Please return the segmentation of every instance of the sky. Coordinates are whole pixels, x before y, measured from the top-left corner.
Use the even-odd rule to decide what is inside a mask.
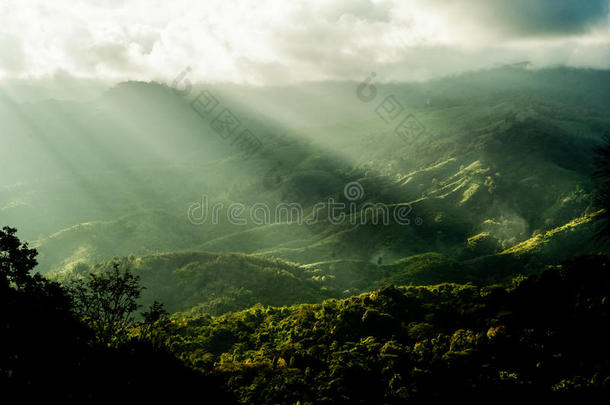
[[[373,71],[381,81],[403,81],[424,80],[471,70],[528,61],[534,68],[561,65],[610,69],[610,34],[608,22],[608,0],[231,0],[125,0],[0,0],[0,79],[32,80],[67,76],[113,82],[128,80],[154,80],[169,83],[189,66],[192,80],[206,82],[229,82],[262,85],[280,85],[307,81],[360,80]]]

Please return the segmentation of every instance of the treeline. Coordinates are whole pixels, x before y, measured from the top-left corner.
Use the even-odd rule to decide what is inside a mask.
[[[244,403],[271,404],[391,404],[463,399],[478,400],[537,398],[610,399],[610,328],[610,260],[604,255],[590,255],[578,258],[536,276],[516,279],[508,286],[477,287],[470,285],[443,284],[429,287],[389,287],[343,300],[330,300],[320,304],[274,308],[261,306],[219,317],[173,317],[164,333],[170,349],[189,364],[224,380],[226,386]]]

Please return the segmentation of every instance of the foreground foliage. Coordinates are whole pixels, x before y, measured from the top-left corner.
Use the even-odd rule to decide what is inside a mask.
[[[6,227],[0,230],[0,339],[0,389],[2,400],[8,403],[28,403],[34,400],[42,401],[55,400],[85,403],[102,401],[131,400],[188,399],[202,390],[206,390],[207,399],[213,403],[231,403],[231,397],[219,390],[216,381],[188,368],[178,359],[151,339],[143,338],[127,340],[113,345],[106,344],[106,335],[100,336],[83,321],[75,309],[70,295],[57,283],[31,272],[36,265],[36,252],[17,238],[15,229]],[[147,322],[161,318],[162,312],[157,304],[146,315],[141,329],[147,329]]]

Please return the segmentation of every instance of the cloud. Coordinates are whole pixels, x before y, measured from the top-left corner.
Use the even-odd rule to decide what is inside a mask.
[[[222,81],[276,84],[300,81],[358,79],[372,71],[378,72],[381,80],[417,80],[497,64],[528,60],[539,66],[555,64],[609,68],[608,0],[451,0],[260,0],[255,3],[250,0],[175,0],[171,2],[159,0],[55,0],[51,3],[38,0],[4,0],[0,5],[0,78],[52,77],[58,70],[80,77],[108,80],[159,80],[169,82],[187,66],[192,66],[193,78],[204,81]]]
[[[8,34],[0,34],[0,49],[2,52],[0,63],[5,71],[16,74],[20,74],[26,67],[26,56],[20,39],[14,35]]]
[[[505,37],[561,36],[582,34],[594,27],[608,25],[608,0],[487,0],[483,1],[475,0],[423,0],[416,3],[420,6],[428,8],[432,11],[445,16],[450,21],[457,25],[476,26],[483,31],[487,31]]]
[[[520,36],[555,35],[565,35],[582,34],[592,27],[603,24],[607,24],[608,18],[608,0],[589,0],[585,1],[563,0],[539,0],[535,1],[527,0],[492,0],[482,3],[486,6],[481,8],[481,17],[486,18],[508,33]]]
[[[318,12],[331,22],[337,22],[343,17],[349,16],[368,21],[379,21],[390,22],[391,2],[374,2],[370,0],[336,0],[325,2],[318,7]]]

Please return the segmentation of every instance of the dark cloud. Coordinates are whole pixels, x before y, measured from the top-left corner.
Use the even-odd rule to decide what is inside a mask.
[[[480,24],[507,34],[520,37],[535,36],[566,35],[582,34],[592,27],[608,23],[608,0],[487,0],[483,1],[469,0],[459,0],[450,4],[463,8],[459,10],[453,10],[465,18],[474,17],[479,20]]]

